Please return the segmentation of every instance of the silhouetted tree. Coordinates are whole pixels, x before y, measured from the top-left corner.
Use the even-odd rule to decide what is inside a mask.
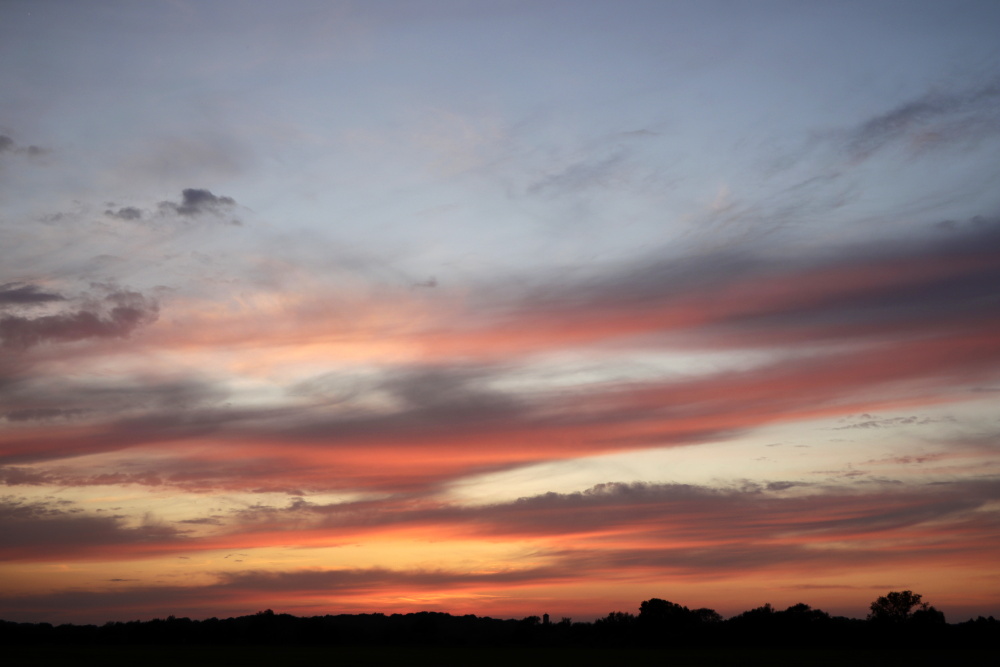
[[[709,609],[691,610],[685,606],[657,598],[652,598],[641,603],[636,625],[640,636],[647,643],[679,645],[690,645],[699,643],[704,635],[702,623],[715,617],[715,612]]]
[[[546,624],[538,615],[519,620],[483,618],[470,614],[460,617],[440,612],[422,612],[387,616],[383,613],[331,615],[301,618],[268,610],[234,618],[197,620],[172,616],[145,621],[109,622],[102,626],[65,624],[55,627],[47,623],[17,623],[0,620],[0,647],[11,645],[77,646],[144,645],[338,645],[447,646],[594,646],[617,647],[656,646],[689,647],[810,647],[942,649],[947,648],[994,650],[1000,633],[1000,622],[990,616],[948,626],[942,613],[922,601],[913,591],[892,592],[872,603],[870,621],[833,616],[800,602],[780,612],[768,604],[723,621],[712,609],[693,609],[655,597],[640,604],[640,616],[616,611],[592,623],[574,623],[568,618]]]
[[[692,616],[700,623],[717,623],[723,621],[723,617],[713,609],[707,608],[699,608],[691,611]]]
[[[810,605],[803,603],[798,603],[789,607],[783,612],[778,612],[782,617],[783,621],[799,624],[820,622],[829,620],[829,614],[818,609],[811,608]]]
[[[618,611],[609,613],[607,616],[596,620],[594,623],[612,626],[619,626],[632,625],[635,621],[635,617],[632,613]]]
[[[929,605],[925,605],[913,612],[910,618],[911,623],[924,626],[940,626],[946,623],[944,613]]]
[[[765,603],[764,605],[744,612],[740,616],[740,618],[753,619],[771,618],[776,611],[770,603]]]
[[[657,598],[653,598],[640,603],[639,623],[646,625],[656,625],[689,623],[696,618],[689,608],[672,602]]]
[[[922,596],[907,590],[902,592],[894,591],[889,593],[885,596],[881,596],[871,603],[870,612],[867,617],[868,620],[884,623],[901,623],[910,620],[916,612],[927,611],[933,609],[926,603],[921,602]],[[940,614],[937,610],[933,610],[935,614]]]

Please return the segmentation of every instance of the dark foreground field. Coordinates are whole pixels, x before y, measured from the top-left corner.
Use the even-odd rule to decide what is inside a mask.
[[[379,665],[409,666],[546,667],[566,666],[583,667],[608,667],[613,665],[688,667],[743,666],[758,667],[866,667],[942,667],[946,665],[980,665],[999,664],[1000,650],[947,650],[883,649],[879,650],[751,649],[686,649],[682,650],[627,648],[537,648],[515,647],[485,648],[455,647],[328,647],[300,646],[111,646],[57,647],[15,646],[4,648],[4,664],[13,666],[122,667],[192,667],[213,666],[266,667],[365,667]]]

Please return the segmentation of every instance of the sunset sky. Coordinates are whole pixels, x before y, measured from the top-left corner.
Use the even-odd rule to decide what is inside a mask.
[[[877,595],[911,588],[955,622],[1000,612],[1000,5],[987,1],[445,1],[267,2],[168,0],[136,2],[0,0],[0,619],[52,623],[242,615],[268,608],[291,614],[436,611],[518,618],[534,614],[590,620],[655,597],[731,615],[769,602],[780,609],[801,601],[834,614],[863,617]]]

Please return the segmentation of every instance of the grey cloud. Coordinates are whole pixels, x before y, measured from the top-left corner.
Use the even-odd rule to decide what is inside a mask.
[[[106,216],[128,221],[133,221],[142,219],[143,215],[143,211],[135,207],[122,207],[116,211],[109,209],[104,212]]]
[[[143,382],[140,378],[123,382],[117,386],[84,388],[83,391],[94,391],[95,400],[87,406],[96,409],[117,403],[117,410],[175,411],[193,410],[216,405],[228,396],[228,392],[210,380],[196,377],[187,377],[156,382]]]
[[[137,415],[109,420],[98,428],[90,429],[74,437],[52,438],[29,436],[18,438],[11,437],[6,440],[7,451],[0,456],[0,463],[12,464],[37,462],[87,454],[116,451],[143,444],[183,441],[218,433],[225,427],[235,422],[251,425],[253,419],[266,420],[268,414],[259,410],[229,410],[222,408],[180,408],[152,410]],[[227,466],[212,481],[240,479],[239,467]],[[107,483],[149,483],[130,476],[117,478]],[[260,470],[258,479],[252,481],[258,487],[263,479],[269,479],[267,470]],[[248,439],[254,437],[250,427],[243,432]],[[89,481],[85,478],[83,483],[100,483]],[[197,479],[201,473],[194,473]]]
[[[698,526],[697,531],[709,530],[705,518],[733,512],[732,520],[749,513],[748,507],[756,502],[747,494],[694,485],[678,484],[605,483],[580,492],[563,494],[550,492],[543,495],[521,498],[514,502],[463,511],[466,518],[488,533],[522,533],[539,534],[551,531],[564,534],[589,531],[603,526],[629,524],[637,526],[648,520],[665,527],[673,523],[672,530],[678,530],[678,524]]]
[[[576,577],[575,573],[558,567],[501,570],[494,572],[469,573],[440,570],[392,570],[381,568],[329,570],[306,570],[274,573],[253,571],[240,573],[221,573],[222,587],[243,590],[282,592],[322,590],[333,591],[362,591],[394,585],[425,587],[444,589],[472,584],[502,584],[557,580]]]
[[[192,378],[148,382],[140,378],[121,378],[116,384],[77,382],[64,378],[36,377],[9,382],[7,386],[0,386],[0,399],[5,405],[7,418],[13,420],[53,419],[87,415],[105,419],[122,414],[141,412],[170,412],[200,409],[220,403],[229,394],[210,381]]]
[[[916,323],[930,328],[955,326],[992,317],[1000,308],[1000,218],[979,218],[949,230],[928,225],[924,233],[879,246],[833,248],[794,257],[773,258],[762,248],[727,249],[666,259],[655,255],[574,280],[553,280],[511,300],[509,317],[530,323],[543,316],[546,320],[561,317],[598,318],[602,321],[630,313],[643,314],[642,321],[647,321],[650,313],[677,306],[664,329],[702,328],[706,332],[730,330],[747,335],[794,335],[797,330],[810,327],[812,336],[849,336],[852,330],[869,335],[878,328],[911,332]],[[755,301],[755,282],[769,287],[770,293],[787,294],[787,298]],[[869,273],[873,277],[869,281],[852,283],[840,277]]]
[[[12,422],[31,421],[45,421],[63,418],[69,418],[78,416],[84,411],[77,409],[49,408],[39,407],[41,408],[28,408],[4,411],[0,411],[0,417]]]
[[[4,596],[0,601],[4,618],[36,622],[41,618],[57,622],[66,621],[104,622],[108,617],[145,618],[161,617],[165,608],[180,617],[233,616],[245,613],[248,592],[271,596],[285,592],[325,590],[342,593],[359,592],[395,586],[447,590],[475,585],[530,583],[572,578],[578,574],[567,568],[549,567],[477,573],[452,572],[441,570],[391,570],[380,568],[278,572],[251,571],[238,573],[218,573],[217,583],[201,586],[176,586],[166,585],[130,587],[124,590],[86,591],[68,591],[35,595]],[[258,604],[267,606],[267,599],[262,597]]]
[[[935,539],[943,539],[950,529],[963,536],[954,548],[967,548],[966,533],[994,534],[999,519],[995,514],[979,511],[1000,497],[1000,486],[996,482],[943,485],[930,494],[926,490],[882,485],[862,494],[849,489],[816,493],[794,498],[774,494],[669,484],[611,484],[574,494],[547,494],[500,505],[461,509],[449,521],[469,525],[471,531],[495,535],[548,534],[585,534],[612,526],[620,531],[628,529],[634,538],[651,539],[651,546],[659,541],[704,541],[710,543],[739,541],[747,550],[757,543],[765,546],[780,538],[807,534],[835,542],[847,536],[891,534],[927,522],[935,522],[942,527]]]
[[[1000,84],[992,83],[976,89],[959,92],[933,92],[905,103],[887,112],[863,122],[850,131],[846,139],[846,149],[854,159],[864,159],[888,145],[906,139],[916,142],[966,139],[1000,130]]]
[[[525,521],[532,525],[541,518],[539,530],[559,530],[556,515],[561,514],[565,522],[584,531],[598,527],[608,521],[651,522],[646,526],[653,531],[659,525],[670,534],[718,534],[722,524],[726,535],[747,537],[771,537],[796,532],[839,534],[845,532],[877,532],[937,519],[960,517],[1000,496],[1000,485],[978,484],[950,484],[931,494],[906,488],[898,490],[875,489],[860,497],[851,491],[818,493],[792,498],[760,493],[756,490],[746,491],[668,484],[623,484],[603,485],[579,494],[549,494],[494,508],[498,512],[496,519],[502,524],[506,517],[517,528]],[[601,508],[616,512],[600,512]],[[487,517],[494,509],[486,509]]]
[[[804,496],[788,497],[779,492],[795,484],[781,481],[747,490],[676,484],[608,483],[577,493],[548,493],[505,503],[473,507],[442,506],[428,509],[425,503],[401,498],[320,506],[302,501],[283,509],[269,507],[233,518],[251,523],[264,521],[276,525],[308,524],[338,531],[348,540],[352,529],[367,530],[381,526],[449,525],[471,534],[498,536],[552,535],[582,535],[580,547],[564,554],[575,559],[601,546],[590,544],[585,536],[611,528],[636,540],[649,542],[648,550],[623,552],[620,558],[637,558],[646,563],[698,571],[722,567],[753,567],[845,557],[878,560],[886,555],[857,549],[847,552],[788,546],[787,540],[798,541],[804,533],[832,543],[862,535],[886,537],[928,522],[937,523],[936,547],[942,551],[967,549],[968,534],[995,535],[1000,518],[982,509],[1000,498],[1000,485],[995,481],[942,484],[930,490],[902,485],[885,485],[820,491]],[[714,546],[697,549],[670,549],[663,546],[672,542],[698,542]],[[613,542],[608,553],[615,554]]]
[[[857,421],[853,421],[849,418],[841,419],[842,422],[851,422],[842,426],[834,427],[830,430],[838,430],[859,429],[864,430],[888,428],[912,425],[925,425],[946,422],[953,422],[954,418],[935,418],[911,416],[886,418],[874,416],[866,413],[856,417]]]
[[[228,179],[242,174],[249,164],[253,162],[254,156],[244,143],[235,139],[226,127],[218,126],[202,132],[187,132],[181,135],[165,136],[151,136],[147,141],[135,143],[135,153],[125,158],[124,168],[130,173],[137,174],[153,182],[176,182],[181,179],[192,179],[203,182],[221,178]]]
[[[27,155],[31,157],[39,156],[49,152],[45,149],[34,145],[24,146],[20,146],[10,137],[6,135],[0,135],[0,154],[6,153]]]
[[[236,616],[246,611],[240,603],[227,601],[221,597],[223,592],[216,587],[183,587],[158,585],[130,587],[124,589],[114,586],[116,590],[96,591],[83,591],[75,590],[35,595],[6,596],[0,599],[0,610],[5,620],[20,619],[26,622],[37,622],[41,619],[57,622],[86,622],[103,623],[112,618],[162,618],[164,608],[179,616],[206,617],[205,608],[212,609],[216,616]]]
[[[976,373],[996,362],[996,353],[964,352],[959,346],[954,357],[933,365],[923,359],[901,360],[898,365],[866,363],[866,356],[839,353],[781,362],[748,372],[655,383],[588,387],[571,398],[554,392],[529,397],[496,389],[503,367],[468,364],[416,366],[383,377],[342,383],[337,376],[323,375],[294,389],[315,398],[316,405],[253,411],[159,404],[108,424],[104,432],[58,443],[31,441],[10,450],[18,461],[38,460],[70,452],[111,450],[149,441],[216,433],[238,442],[279,437],[329,448],[391,442],[461,448],[483,443],[484,432],[495,442],[506,434],[518,438],[528,429],[544,442],[548,434],[579,428],[578,451],[610,451],[623,446],[662,445],[727,434],[705,430],[695,434],[672,425],[690,417],[703,417],[707,428],[719,416],[742,413],[740,424],[727,423],[729,433],[836,399],[857,388],[918,378],[957,377],[971,367]],[[586,327],[587,321],[620,322],[647,328],[623,330],[625,335],[697,328],[701,345],[715,334],[769,346],[833,335],[844,341],[854,336],[887,341],[968,331],[995,320],[1000,290],[1000,223],[984,218],[877,247],[841,248],[789,259],[732,250],[673,261],[655,257],[596,275],[553,283],[524,296],[510,294],[503,315],[488,322],[518,332],[558,325],[557,332],[594,329],[600,337],[616,335],[601,327]],[[647,442],[627,441],[615,425],[648,423]],[[349,404],[359,395],[390,399],[391,408],[375,410]],[[14,406],[18,410],[84,408],[76,403],[33,403]],[[404,475],[388,480],[374,469],[371,480],[350,479],[348,483],[397,485]],[[777,396],[767,387],[773,378],[802,389]],[[766,284],[765,295],[779,294],[780,299],[755,301],[757,281]],[[254,488],[266,487],[259,472],[247,471]],[[342,411],[325,409],[337,401],[347,402]],[[856,275],[873,277],[860,282],[841,281]],[[635,405],[621,396],[630,392],[638,399]],[[552,458],[566,457],[566,451],[555,449]],[[415,475],[408,483],[428,483]],[[549,450],[540,445],[539,459]],[[309,484],[297,479],[290,487]]]
[[[8,402],[19,409],[81,409],[96,428],[71,439],[24,438],[8,442],[7,464],[37,462],[87,452],[112,451],[149,442],[179,441],[212,433],[221,442],[240,443],[278,438],[328,449],[399,442],[416,448],[426,443],[443,448],[465,449],[488,432],[490,440],[506,432],[520,435],[525,429],[558,430],[604,418],[604,412],[578,411],[569,414],[563,396],[536,396],[530,401],[488,387],[497,369],[472,365],[417,367],[372,382],[361,391],[390,396],[396,404],[391,411],[367,409],[362,403],[331,414],[326,386],[331,380],[327,375],[304,384],[320,398],[316,406],[240,409],[217,405],[221,399],[209,387],[179,387],[172,393],[169,385],[148,387],[131,381],[115,387],[60,386],[51,382],[14,383],[5,390]],[[232,487],[275,489],[274,479],[282,479],[280,489],[341,487],[426,488],[457,475],[492,472],[519,464],[506,457],[499,461],[484,460],[444,471],[354,470],[335,480],[287,461],[249,459],[216,467],[201,462],[194,466],[159,466],[164,483],[191,488]],[[619,443],[601,441],[595,436],[580,443],[580,450],[615,448]],[[664,433],[655,444],[696,439],[689,429],[683,433]],[[617,420],[640,417],[628,415]]]
[[[186,519],[180,521],[177,523],[197,525],[213,525],[218,526],[223,525],[222,516],[213,516],[211,517],[206,517],[195,519]]]
[[[177,539],[179,535],[176,530],[169,527],[151,524],[133,528],[124,527],[119,518],[94,516],[81,513],[72,508],[61,507],[58,503],[41,501],[30,502],[7,496],[0,499],[0,554],[13,558],[25,556],[34,557],[45,553],[46,557],[56,558],[78,552],[82,548],[101,546],[120,545]]]
[[[804,486],[808,486],[808,484],[800,482],[780,481],[767,483],[766,488],[769,491],[781,491],[796,487]]]
[[[89,453],[116,451],[139,444],[191,438],[217,431],[233,421],[251,422],[253,418],[267,419],[267,410],[230,410],[222,404],[229,394],[224,388],[210,381],[195,378],[167,381],[151,381],[143,377],[121,378],[117,383],[82,382],[62,377],[13,378],[0,385],[0,418],[10,421],[73,420],[87,426],[69,437],[37,437],[29,430],[7,433],[4,438],[5,451],[0,457],[0,463],[12,464],[43,461]],[[123,464],[112,473],[91,470],[83,474],[47,473],[48,483],[69,485],[114,484],[134,484],[157,485],[172,471],[167,466],[163,471],[129,467]],[[238,467],[215,471],[213,482],[238,474]],[[8,477],[5,483],[35,483],[18,474],[14,479]],[[259,477],[266,480],[266,472],[261,470]]]
[[[461,430],[474,423],[479,428],[491,427],[502,428],[506,422],[530,420],[532,408],[517,397],[489,387],[490,382],[501,373],[501,368],[472,364],[405,367],[380,378],[342,378],[328,373],[299,384],[292,391],[299,395],[307,393],[333,402],[357,400],[365,396],[382,396],[390,399],[394,406],[391,412],[372,413],[368,410],[349,411],[341,416],[318,415],[314,418],[301,419],[281,429],[284,436],[292,437],[330,439],[352,438],[406,433],[408,438],[419,439]],[[420,428],[421,436],[414,432]]]
[[[480,415],[482,411],[493,412],[513,408],[512,400],[499,392],[488,389],[487,384],[500,370],[478,365],[421,366],[398,372],[383,382],[382,387],[412,409],[433,412],[443,410],[458,416],[469,411]]]
[[[309,398],[330,405],[351,401],[367,391],[371,390],[372,383],[369,379],[348,373],[341,373],[334,372],[320,374],[292,384],[287,389],[287,393],[291,396]]]
[[[526,191],[530,194],[540,194],[546,192],[559,193],[569,191],[576,191],[598,187],[611,187],[621,184],[626,180],[624,171],[625,159],[624,154],[616,153],[597,160],[583,160],[570,165],[558,171],[549,174],[528,186]]]
[[[34,305],[61,301],[65,301],[65,297],[56,293],[44,292],[36,285],[16,283],[0,284],[0,307],[7,305]]]
[[[825,571],[848,570],[859,564],[891,564],[926,561],[932,555],[943,560],[968,557],[973,549],[991,555],[1000,545],[996,538],[1000,522],[995,512],[974,511],[996,498],[996,488],[984,496],[961,501],[957,496],[973,493],[972,488],[954,489],[956,496],[943,495],[936,499],[914,494],[871,494],[865,500],[895,503],[901,508],[882,513],[876,509],[859,507],[854,498],[844,495],[806,498],[801,510],[790,511],[778,505],[771,513],[754,513],[729,519],[720,516],[715,534],[679,531],[672,527],[658,535],[664,544],[661,548],[642,550],[612,548],[605,552],[571,551],[563,554],[567,562],[578,561],[578,568],[661,568],[677,574],[702,576],[711,571],[729,572],[780,567],[821,566]],[[887,554],[883,547],[862,542],[852,548],[821,548],[826,539],[836,546],[845,534],[849,539],[864,533],[877,540],[889,539],[898,529],[912,547]],[[941,530],[920,544],[910,529],[925,522],[934,522]],[[709,547],[669,547],[669,542],[682,541],[687,537],[712,541]],[[844,519],[822,519],[819,530],[809,523],[807,514],[847,513]],[[782,541],[783,537],[800,532],[814,534],[820,541],[792,543]],[[980,543],[970,549],[970,536],[977,536]],[[713,520],[704,515],[700,521]]]
[[[362,592],[388,586],[431,587],[437,590],[470,585],[527,583],[585,576],[589,572],[653,568],[681,576],[754,570],[810,564],[835,569],[859,563],[893,563],[924,559],[930,551],[944,558],[967,553],[969,535],[983,535],[982,552],[995,551],[998,520],[995,513],[980,511],[983,506],[1000,498],[998,482],[989,480],[919,489],[823,492],[803,497],[786,498],[752,489],[716,489],[692,485],[606,483],[578,493],[550,493],[501,504],[478,507],[427,507],[425,501],[407,505],[405,498],[324,506],[297,499],[286,509],[296,515],[308,510],[325,519],[323,525],[349,536],[351,526],[365,529],[390,524],[448,524],[475,533],[511,535],[581,533],[580,545],[546,554],[556,562],[546,567],[468,573],[439,570],[390,570],[382,568],[219,573],[217,583],[197,588],[134,589],[117,596],[104,592],[55,594],[63,604],[67,595],[78,595],[72,609],[143,607],[153,612],[165,603],[178,610],[188,603],[216,603],[251,592],[270,594],[316,590]],[[72,515],[74,507],[63,504],[18,502],[8,499],[0,505],[0,529],[51,522],[49,527],[67,526],[67,532],[45,538],[39,529],[16,538],[26,549],[72,550],[92,544],[149,542],[176,545],[181,535],[154,528],[125,530],[114,519],[95,524],[90,517]],[[824,549],[815,541],[806,546],[781,539],[808,533],[837,544],[846,535],[868,534],[884,539],[927,521],[941,526],[930,542],[901,553],[874,548]],[[611,526],[632,545],[624,550],[613,541],[589,541],[586,536]],[[43,596],[4,599],[6,608],[32,608],[56,601]],[[262,508],[272,520],[282,520],[280,509]],[[635,549],[634,542],[648,540],[648,549]],[[92,528],[95,535],[83,536],[84,528]],[[673,546],[695,542],[705,546]]]
[[[0,482],[7,486],[52,486],[75,487],[117,485],[128,485],[159,486],[164,483],[159,472],[142,471],[138,472],[122,472],[76,475],[63,472],[33,469],[15,466],[0,467]]]
[[[227,196],[217,196],[206,189],[187,188],[182,191],[182,201],[178,203],[166,201],[160,202],[159,207],[161,211],[171,212],[181,216],[191,217],[207,213],[221,215],[236,205],[235,199]],[[240,223],[234,220],[234,224]]]
[[[369,375],[365,376],[340,373],[326,373],[303,380],[288,389],[290,395],[316,398],[328,403],[336,403],[372,393],[381,393],[389,396],[406,410],[429,409],[455,403],[465,404],[488,401],[487,397],[502,401],[498,392],[490,391],[486,386],[502,369],[476,364],[418,365],[403,367],[379,376]]]
[[[744,575],[750,572],[789,568],[810,567],[828,573],[850,570],[860,564],[884,563],[887,559],[884,549],[859,547],[850,550],[817,548],[795,544],[739,543],[716,543],[707,548],[669,547],[647,550],[610,550],[596,553],[570,552],[562,554],[567,566],[583,570],[606,570],[619,571],[656,569],[668,576],[727,576],[736,571]],[[914,551],[909,553],[893,554],[892,563],[911,561],[922,562],[927,555]],[[962,547],[939,549],[941,556],[962,554]]]
[[[96,338],[126,338],[137,329],[156,321],[158,317],[158,303],[136,292],[120,290],[109,294],[99,302],[74,312],[33,317],[7,315],[0,318],[0,343],[3,347],[23,349],[44,343],[70,342]]]
[[[16,486],[23,485],[30,486],[46,484],[50,483],[50,476],[43,472],[39,472],[26,468],[11,466],[4,466],[0,468],[0,479],[6,486]]]

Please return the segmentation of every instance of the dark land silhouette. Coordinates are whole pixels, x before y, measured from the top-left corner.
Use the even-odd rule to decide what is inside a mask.
[[[552,647],[712,649],[770,648],[833,649],[974,649],[992,651],[1000,645],[1000,622],[991,616],[949,625],[942,614],[910,591],[890,593],[872,602],[867,619],[832,616],[803,602],[779,611],[768,604],[725,619],[710,608],[690,608],[655,597],[641,603],[637,614],[617,611],[591,622],[575,622],[570,619],[551,620],[548,616],[531,616],[517,620],[433,612],[398,614],[347,614],[301,617],[265,610],[249,616],[196,620],[171,616],[145,621],[110,622],[100,625],[0,622],[0,645],[9,646],[263,646]]]

